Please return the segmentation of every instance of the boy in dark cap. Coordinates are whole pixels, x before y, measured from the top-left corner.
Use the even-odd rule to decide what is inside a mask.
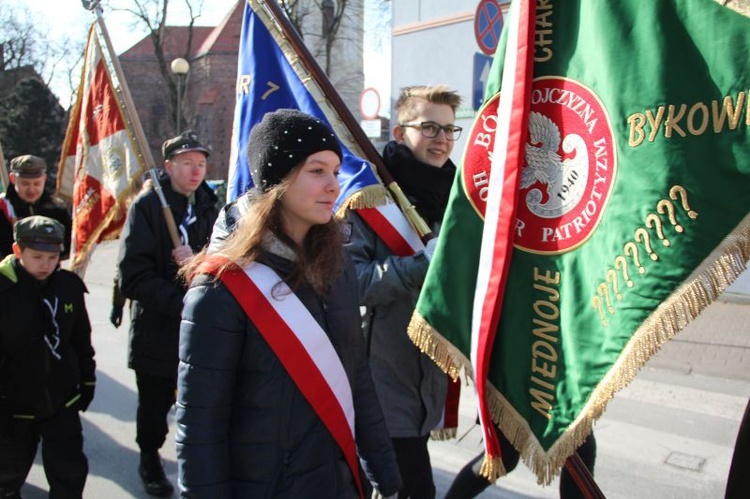
[[[216,197],[204,180],[209,152],[194,132],[188,131],[164,142],[162,149],[164,155],[166,175],[162,175],[159,184],[179,232],[182,244],[175,248],[170,238],[161,203],[155,188],[144,188],[130,206],[123,232],[119,260],[120,288],[124,297],[131,299],[130,344],[128,366],[135,371],[138,390],[138,405],[136,419],[136,441],[140,450],[140,463],[138,471],[147,493],[156,496],[170,496],[174,488],[166,477],[159,453],[168,432],[167,415],[175,401],[178,360],[178,341],[182,301],[185,291],[184,283],[177,278],[178,266],[208,243],[212,227],[217,216]]]
[[[0,262],[0,498],[20,498],[20,489],[24,483],[34,460],[38,444],[41,438],[44,470],[50,485],[50,497],[81,498],[88,471],[88,463],[83,451],[83,438],[79,412],[87,409],[94,396],[95,380],[94,350],[91,343],[91,329],[84,299],[85,285],[75,273],[61,269],[58,264],[64,241],[64,227],[54,219],[41,216],[29,216],[15,223],[13,253]]]
[[[4,194],[0,195],[0,211],[9,223],[0,224],[0,256],[11,255],[12,233],[12,226],[15,221],[31,215],[41,215],[55,219],[64,226],[64,247],[61,260],[67,259],[70,251],[71,229],[72,224],[70,215],[67,209],[56,201],[52,197],[45,189],[45,185],[47,178],[47,167],[44,159],[31,155],[22,155],[12,159],[10,163],[10,181],[12,185]]]

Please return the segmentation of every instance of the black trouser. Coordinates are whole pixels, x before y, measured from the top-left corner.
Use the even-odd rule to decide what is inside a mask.
[[[725,495],[725,499],[737,499],[750,497],[750,401],[748,401],[744,415],[740,425],[729,473]]]
[[[408,438],[393,438],[392,441],[404,487],[398,493],[398,499],[433,499],[436,493],[427,443],[430,435],[422,437]]]
[[[56,499],[81,498],[88,473],[88,461],[83,452],[82,428],[77,406],[65,409],[45,420],[25,419],[14,419],[0,428],[0,495],[12,495],[18,493],[25,482],[36,455],[38,445],[41,438],[42,458],[45,474],[50,486],[49,498]]]
[[[454,480],[444,499],[465,499],[475,497],[490,485],[489,481],[479,473],[484,457],[484,451],[463,467]],[[519,453],[510,443],[499,429],[495,427],[499,438],[503,464],[507,473],[511,472],[516,466],[519,460]],[[566,468],[564,466],[560,477],[559,491],[561,499],[576,499],[585,497]],[[582,461],[593,475],[596,456],[596,441],[592,432],[577,450]]]
[[[167,417],[170,410],[175,401],[176,379],[156,376],[136,371],[136,378],[138,390],[138,403],[136,425],[136,441],[141,451],[146,452],[156,451],[161,448],[165,441],[168,433],[168,424]]]

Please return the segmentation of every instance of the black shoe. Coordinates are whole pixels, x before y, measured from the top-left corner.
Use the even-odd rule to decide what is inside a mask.
[[[172,495],[174,490],[173,486],[170,481],[166,478],[160,457],[157,451],[152,452],[142,452],[138,471],[146,492],[150,495],[160,497],[167,497]]]

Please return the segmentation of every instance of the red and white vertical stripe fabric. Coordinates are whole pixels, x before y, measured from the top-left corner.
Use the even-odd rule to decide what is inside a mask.
[[[527,124],[533,68],[533,40],[535,16],[535,1],[521,0],[513,4],[508,25],[508,38],[503,68],[503,74],[489,187],[473,310],[471,358],[475,379],[480,421],[484,437],[486,455],[481,472],[492,481],[503,472],[497,436],[493,426],[487,399],[487,378],[493,345],[499,321],[505,286],[513,248],[513,232],[519,176],[524,161]]]

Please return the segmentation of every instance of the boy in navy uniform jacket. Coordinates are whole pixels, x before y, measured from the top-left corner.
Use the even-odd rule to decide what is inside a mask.
[[[95,370],[94,350],[91,343],[91,328],[84,300],[85,286],[79,277],[71,272],[59,268],[60,253],[63,249],[65,228],[57,220],[41,216],[30,216],[15,223],[13,253],[0,262],[0,498],[17,498],[34,460],[38,444],[41,439],[44,470],[50,485],[50,497],[81,498],[88,471],[88,463],[83,451],[83,439],[79,411],[85,411],[94,396]]]

